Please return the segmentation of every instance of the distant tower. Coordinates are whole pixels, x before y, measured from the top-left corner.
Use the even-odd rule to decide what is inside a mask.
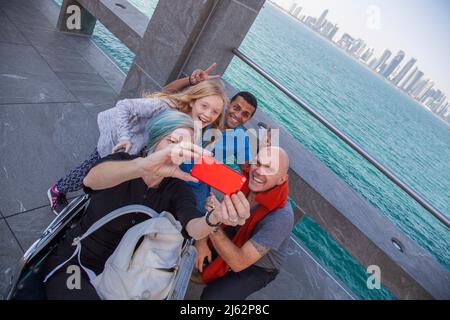
[[[300,14],[301,10],[302,12],[302,7],[298,6],[297,9],[296,7],[294,11],[293,9],[292,15],[297,18],[299,18]]]
[[[417,61],[417,59],[413,58],[411,58],[408,62],[401,70],[393,80],[393,83],[398,86],[398,85],[406,75],[412,68]]]
[[[433,89],[428,89],[430,90],[426,91],[423,97],[420,101],[421,103],[426,104],[432,99],[433,99],[433,97],[436,91]]]
[[[409,74],[407,77],[399,87],[403,89],[406,87],[406,86],[410,81],[415,74],[418,69],[419,68],[415,67],[414,68]]]
[[[361,57],[365,50],[367,46],[364,42],[364,40],[359,47],[359,49],[355,51],[354,55],[358,58],[362,58]]]
[[[429,90],[433,88],[434,84],[434,82],[430,79],[428,79],[427,82],[426,86],[422,89],[422,91],[417,94],[417,98],[418,100],[422,100],[424,96]]]
[[[298,4],[294,2],[291,6],[289,10],[289,12],[292,16],[293,15],[295,8],[296,10],[297,5]]]
[[[339,40],[337,44],[342,48],[346,50],[349,50],[355,41],[353,37],[352,37],[347,33],[346,33],[342,35],[340,40]]]
[[[386,49],[380,58],[375,65],[374,70],[377,71],[377,69],[383,66],[390,57],[392,55],[391,51]]]
[[[338,24],[336,24],[327,36],[328,39],[332,41],[333,41],[333,39],[337,33],[339,29],[337,25]]]
[[[419,81],[416,86],[412,89],[411,95],[416,98],[418,98],[424,90],[428,83],[430,81],[429,80],[424,80],[426,79]],[[425,90],[425,91],[429,91],[427,90]]]
[[[361,59],[362,61],[367,63],[372,56],[374,51],[374,49],[373,48],[369,48],[362,54]]]
[[[379,69],[379,73],[382,74],[385,72],[388,66],[387,63],[384,63]]]
[[[321,31],[321,34],[326,37],[328,37],[329,34],[332,30],[334,26],[331,22],[327,22],[326,24]]]
[[[375,69],[375,66],[378,60],[377,58],[373,58],[369,63],[368,65],[371,69]]]
[[[414,91],[416,86],[421,79],[424,74],[424,73],[419,70],[418,70],[409,84],[409,85],[406,86],[405,91],[409,93],[413,93],[411,92]]]
[[[429,90],[427,94],[428,95],[429,95],[427,99],[424,102],[425,106],[426,105],[434,111],[435,111],[436,105],[439,104],[439,100],[442,98],[443,94],[440,89],[436,90]]]
[[[383,76],[387,78],[392,74],[395,69],[399,66],[401,62],[404,58],[405,57],[405,53],[401,50],[400,50],[397,55],[393,58],[391,62],[387,67],[385,71],[383,72]]]
[[[315,26],[314,27],[315,29],[319,29],[322,28],[323,25],[326,19],[327,13],[328,15],[329,10],[328,9],[324,11],[316,22]]]

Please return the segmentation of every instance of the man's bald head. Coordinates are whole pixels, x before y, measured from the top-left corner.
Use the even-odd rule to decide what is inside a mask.
[[[283,183],[287,180],[288,176],[287,175],[289,168],[289,157],[285,150],[279,147],[272,146],[264,148],[259,151],[257,159],[257,164],[252,165],[250,169],[249,186],[251,191],[258,192],[263,192]]]
[[[267,154],[272,160],[272,162],[277,162],[278,164],[278,172],[282,173],[283,174],[287,174],[289,169],[290,163],[289,157],[287,153],[283,148],[275,146],[269,146],[269,147],[262,148],[258,154],[258,155]]]

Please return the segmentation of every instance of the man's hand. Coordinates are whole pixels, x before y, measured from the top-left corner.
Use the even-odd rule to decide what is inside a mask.
[[[114,146],[112,150],[112,154],[114,154],[119,151],[119,150],[124,149],[124,152],[128,153],[132,146],[132,143],[128,140],[124,140],[120,142],[115,146]]]
[[[197,255],[195,263],[195,266],[199,271],[201,274],[203,271],[203,266],[205,259],[208,259],[208,263],[212,261],[211,250],[210,250],[207,242],[208,238],[204,238],[206,239],[197,240],[194,245],[197,250]]]
[[[183,141],[179,143],[171,145],[159,151],[149,154],[147,157],[139,159],[139,166],[142,172],[142,177],[153,176],[161,178],[171,177],[181,179],[185,181],[198,182],[198,180],[187,173],[183,172],[179,167],[180,164],[186,161],[198,161],[203,156],[211,156],[210,152],[192,143]]]
[[[191,85],[195,85],[203,81],[209,80],[213,80],[221,77],[219,76],[221,75],[211,75],[210,77],[209,73],[213,71],[216,67],[218,63],[214,63],[205,70],[198,69],[194,71],[191,75],[189,79]]]
[[[207,210],[211,210],[214,208],[212,215],[217,221],[230,226],[244,225],[246,221],[250,215],[250,205],[246,197],[242,192],[238,192],[237,194],[233,194],[231,197],[225,196],[221,204],[212,192],[205,205]]]

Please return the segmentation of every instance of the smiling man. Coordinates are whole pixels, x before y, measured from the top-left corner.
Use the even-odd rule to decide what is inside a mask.
[[[257,109],[257,100],[252,93],[243,91],[236,94],[231,100],[225,114],[225,130],[222,134],[221,138],[214,144],[214,153],[216,159],[228,165],[238,171],[244,168],[251,159],[251,154],[249,140],[246,130],[244,126],[253,116]]]
[[[244,171],[247,176],[247,183],[242,190],[250,205],[250,216],[241,227],[220,227],[207,238],[196,242],[198,253],[196,260],[196,266],[202,274],[202,279],[207,285],[200,298],[208,300],[244,300],[251,294],[261,289],[274,280],[287,256],[287,251],[294,220],[293,210],[288,200],[288,179],[289,159],[287,154],[283,149],[276,147],[263,148],[258,154],[257,162]],[[212,195],[208,202],[211,207],[216,207],[220,204]],[[229,209],[230,220],[234,214],[239,221],[238,214]],[[204,269],[203,265],[206,259],[210,262]],[[208,246],[208,238],[212,246]],[[227,205],[225,200],[222,205]]]

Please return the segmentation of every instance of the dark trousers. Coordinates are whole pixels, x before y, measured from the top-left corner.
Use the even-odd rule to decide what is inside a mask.
[[[268,271],[262,268],[256,266],[252,266],[242,271],[237,273],[230,271],[225,276],[210,283],[205,287],[201,296],[201,300],[245,300],[248,296],[264,287],[276,278],[278,271]]]

